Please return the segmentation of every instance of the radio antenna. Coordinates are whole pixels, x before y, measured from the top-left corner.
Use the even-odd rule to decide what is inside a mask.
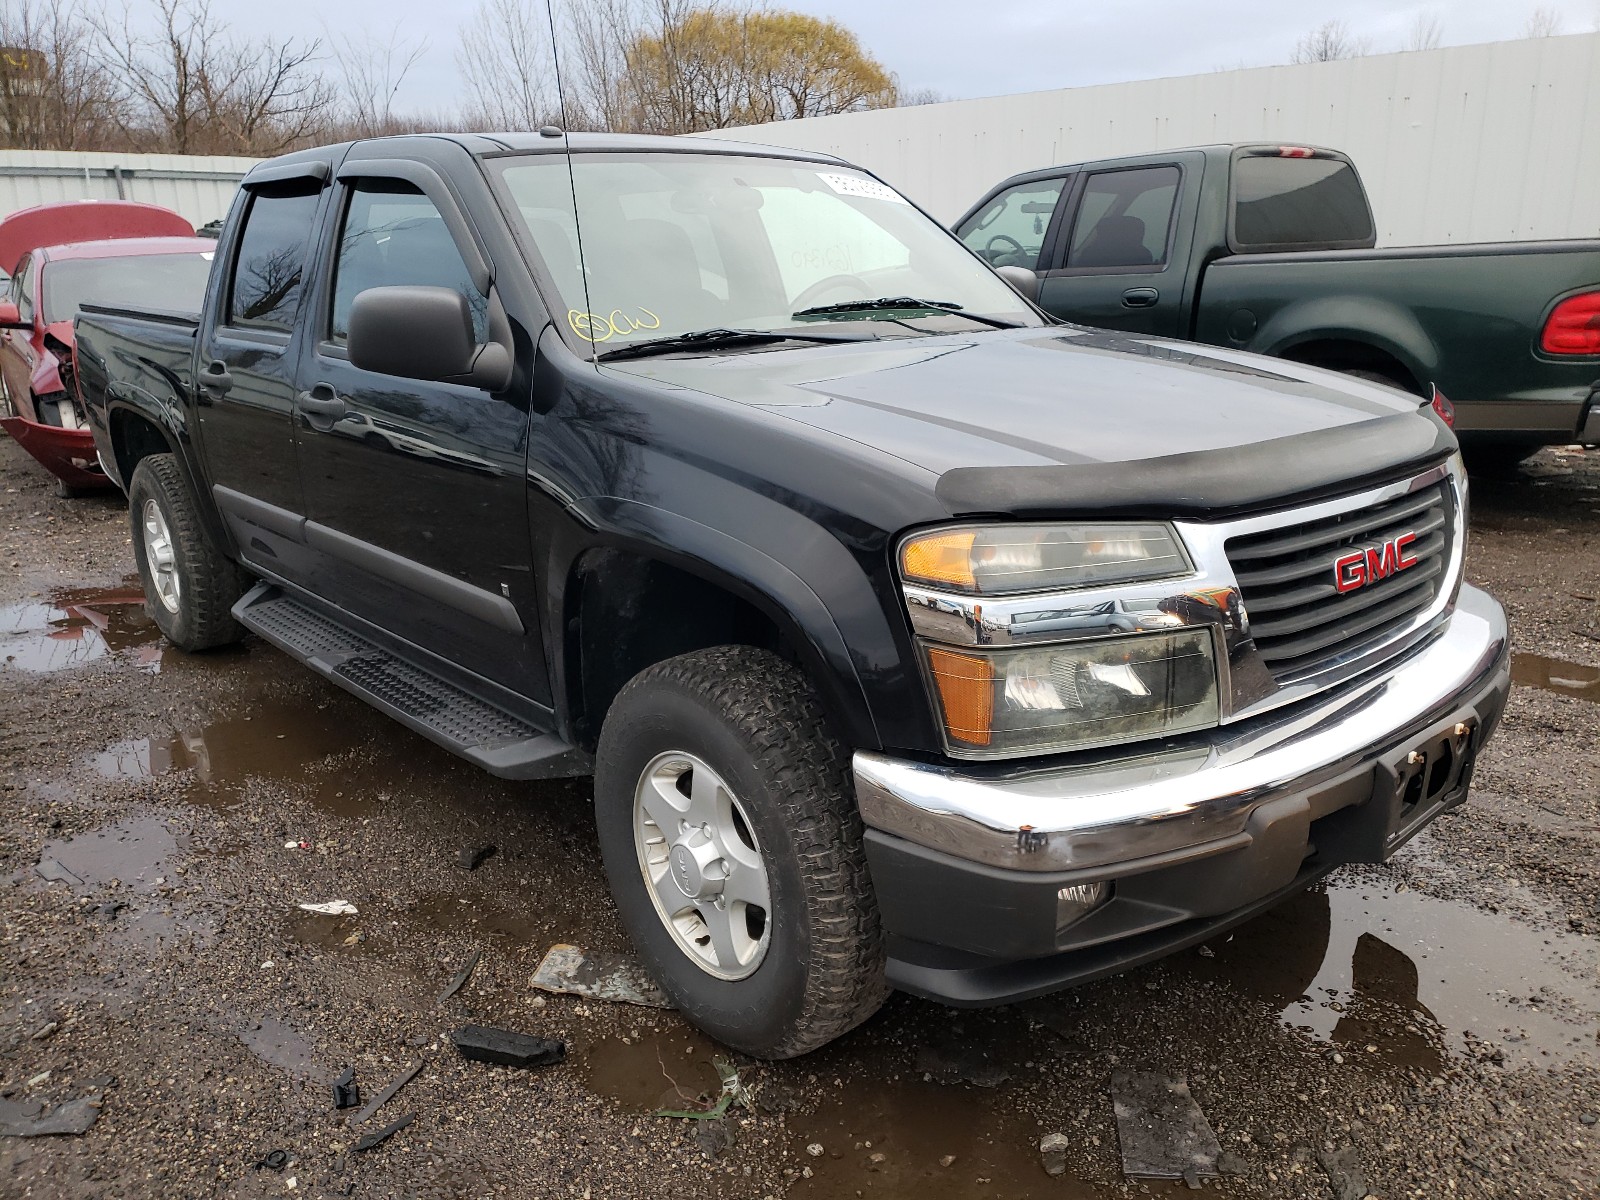
[[[585,313],[592,310],[581,226],[570,137],[570,119],[561,67],[561,56],[553,8],[554,0],[545,0],[546,10],[562,126],[561,132],[569,179],[569,191],[572,200],[574,229]],[[591,361],[598,363],[598,346],[590,339]],[[567,318],[570,327],[577,331],[576,314],[569,312]],[[593,318],[586,320],[584,327],[593,333]]]

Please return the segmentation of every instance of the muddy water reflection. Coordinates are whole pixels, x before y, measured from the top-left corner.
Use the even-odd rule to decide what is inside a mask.
[[[947,1200],[977,1196],[1087,1199],[1113,1195],[1071,1175],[1048,1179],[1042,1170],[1035,1147],[1042,1128],[1021,1113],[1016,1102],[984,1100],[983,1094],[918,1080],[879,1082],[833,1089],[815,1112],[792,1118],[791,1157],[812,1169],[813,1177],[799,1181],[791,1195],[825,1197],[850,1195]],[[1151,1182],[1145,1190],[1165,1193],[1167,1185]],[[804,1147],[821,1145],[824,1153],[813,1158]]]
[[[1213,944],[1215,959],[1185,958],[1196,973],[1218,972],[1239,990],[1278,1008],[1289,1026],[1381,1064],[1438,1070],[1447,1054],[1462,1050],[1467,1034],[1503,1045],[1509,1059],[1545,1061],[1596,1054],[1595,1021],[1600,1015],[1600,955],[1586,939],[1536,930],[1511,918],[1416,893],[1351,883],[1306,893],[1246,925],[1227,940]]]
[[[721,1092],[721,1083],[712,1058],[727,1053],[674,1017],[651,1016],[642,1018],[627,1038],[608,1038],[584,1047],[575,1057],[584,1086],[597,1095],[615,1100],[626,1108],[652,1112],[661,1109],[705,1109]]]
[[[1600,702],[1600,668],[1571,663],[1534,654],[1518,653],[1513,655],[1512,678],[1515,684],[1533,687],[1593,702]]]
[[[114,653],[150,671],[159,670],[161,651],[159,630],[145,613],[143,592],[134,586],[108,589],[69,590],[52,594],[48,600],[25,602],[0,608],[0,664],[31,672],[50,672],[77,667]]]
[[[114,882],[122,884],[137,894],[148,894],[156,889],[177,849],[177,842],[164,821],[156,818],[135,818],[66,840],[46,842],[41,855],[41,874],[68,883],[79,891],[91,891]]]
[[[235,799],[242,785],[251,778],[266,778],[278,783],[303,781],[310,767],[359,743],[367,721],[360,732],[351,730],[347,715],[332,706],[277,704],[257,709],[246,715],[216,721],[201,727],[177,731],[170,737],[143,737],[116,743],[92,758],[94,769],[111,778],[139,778],[192,769],[198,786],[194,799],[228,803]],[[337,810],[347,798],[338,788],[330,788],[325,799]],[[375,787],[382,782],[364,771],[363,777]],[[383,719],[373,713],[373,722]]]

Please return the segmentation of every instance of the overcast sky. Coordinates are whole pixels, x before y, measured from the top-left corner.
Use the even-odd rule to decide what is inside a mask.
[[[1343,20],[1353,35],[1369,39],[1374,53],[1401,49],[1417,13],[1437,16],[1446,46],[1519,38],[1536,7],[1559,14],[1563,33],[1600,29],[1600,0],[1438,0],[1432,3],[1389,0],[1293,0],[1275,4],[1260,0],[1022,0],[1002,4],[971,0],[772,0],[772,4],[835,19],[855,31],[866,50],[897,74],[903,86],[964,98],[1206,72],[1222,68],[1287,63],[1300,36],[1329,18]],[[367,29],[381,41],[393,30],[401,44],[426,46],[398,96],[397,110],[434,110],[454,108],[461,84],[454,57],[460,24],[471,19],[477,0],[337,0],[213,0],[213,11],[242,31],[327,39],[331,22],[336,33]]]

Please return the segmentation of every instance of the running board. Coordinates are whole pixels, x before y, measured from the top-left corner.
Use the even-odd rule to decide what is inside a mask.
[[[328,679],[417,732],[498,777],[523,780],[583,775],[592,772],[592,760],[585,752],[391,652],[268,583],[259,583],[235,604],[231,613],[242,625]]]

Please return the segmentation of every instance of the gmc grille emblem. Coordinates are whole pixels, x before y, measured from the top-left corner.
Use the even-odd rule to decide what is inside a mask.
[[[1408,549],[1417,539],[1415,532],[1408,532],[1382,542],[1378,546],[1350,552],[1336,559],[1333,564],[1336,590],[1340,593],[1346,593],[1385,579],[1416,564],[1418,560]]]

